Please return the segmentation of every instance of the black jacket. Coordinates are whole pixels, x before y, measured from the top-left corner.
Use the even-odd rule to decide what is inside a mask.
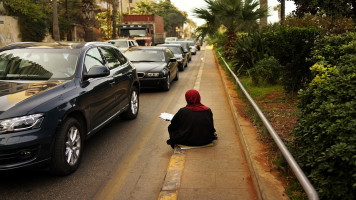
[[[181,108],[174,116],[168,128],[170,139],[166,142],[173,147],[175,144],[179,144],[191,146],[199,146],[208,144],[212,142],[216,138],[215,134],[215,130],[213,120],[213,115],[210,109],[203,111],[193,111],[186,108]]]

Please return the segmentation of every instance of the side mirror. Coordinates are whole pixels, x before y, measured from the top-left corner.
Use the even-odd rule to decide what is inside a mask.
[[[170,58],[169,62],[176,62],[177,60],[175,57],[174,58]]]
[[[110,73],[110,72],[109,68],[105,66],[96,65],[92,67],[91,67],[88,72],[84,74],[84,79],[86,80],[90,78],[95,78],[108,76]]]

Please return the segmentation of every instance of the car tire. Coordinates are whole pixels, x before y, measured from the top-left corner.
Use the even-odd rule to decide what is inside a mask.
[[[50,167],[51,172],[57,175],[68,175],[76,171],[79,166],[81,161],[84,144],[84,134],[82,124],[77,119],[73,118],[69,118],[65,120],[56,133],[52,157]]]
[[[139,110],[139,96],[138,89],[135,87],[133,87],[131,91],[131,93],[129,97],[129,106],[128,110],[125,111],[121,114],[120,115],[121,118],[127,120],[131,120],[136,118],[138,114]]]
[[[179,79],[179,73],[177,69],[176,75],[174,79],[174,81],[178,81]]]
[[[169,91],[170,89],[170,76],[168,73],[167,76],[163,84],[162,90],[163,89],[165,91]]]

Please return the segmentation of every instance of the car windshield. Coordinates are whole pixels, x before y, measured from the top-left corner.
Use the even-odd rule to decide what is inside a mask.
[[[119,35],[120,36],[124,37],[133,36],[146,36],[146,30],[144,29],[121,29]]]
[[[11,80],[15,79],[20,80],[39,80],[62,79],[68,79],[74,75],[77,61],[79,53],[79,50],[69,49],[14,49],[0,52],[0,80]]]
[[[168,47],[173,53],[174,54],[182,54],[181,48],[179,47],[170,46]]]
[[[165,60],[164,52],[161,50],[141,50],[143,49],[137,50],[129,50],[125,52],[125,54],[128,58],[130,60],[133,62],[164,62]]]

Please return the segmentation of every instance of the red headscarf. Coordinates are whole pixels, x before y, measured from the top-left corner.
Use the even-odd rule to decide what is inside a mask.
[[[204,111],[210,109],[210,108],[203,105],[200,101],[200,95],[198,91],[193,89],[190,90],[189,90],[185,93],[185,97],[187,102],[187,104],[186,108],[193,111]]]

